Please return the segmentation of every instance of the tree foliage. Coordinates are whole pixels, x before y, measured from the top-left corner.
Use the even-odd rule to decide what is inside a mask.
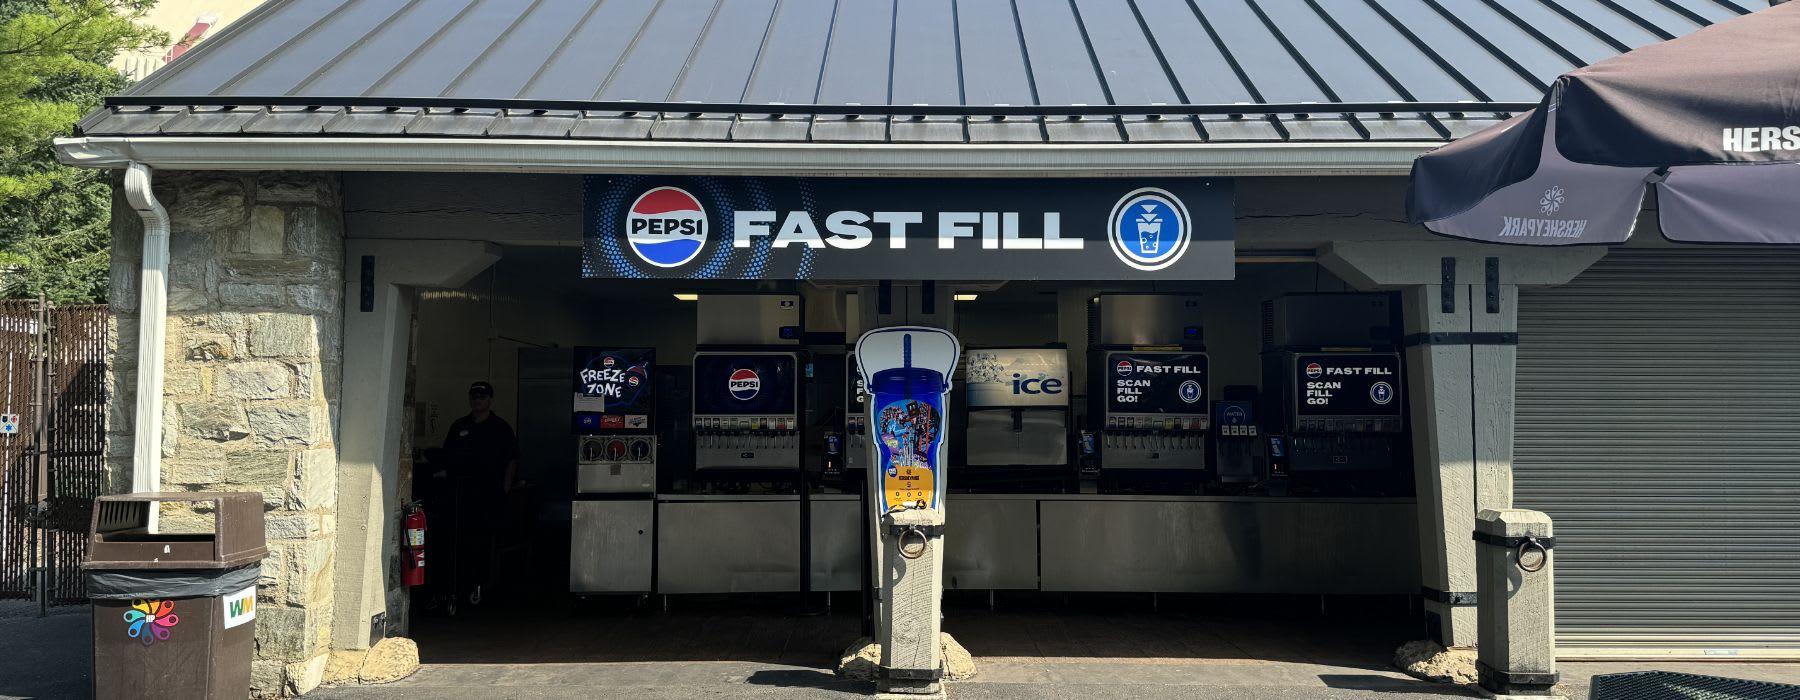
[[[124,88],[128,81],[108,64],[117,53],[166,45],[167,35],[136,23],[155,0],[0,0],[0,269],[0,294],[10,297],[45,295],[63,302],[99,301],[105,299],[110,233],[108,222],[111,195],[106,173],[63,166],[55,160],[52,139],[70,134],[74,124],[106,96]]]

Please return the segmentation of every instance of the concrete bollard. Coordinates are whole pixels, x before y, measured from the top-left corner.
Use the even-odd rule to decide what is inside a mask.
[[[887,616],[879,630],[882,673],[877,686],[882,696],[943,696],[942,643],[940,639],[943,511],[936,509],[913,509],[894,512],[884,516],[883,550],[888,555],[883,592],[887,594],[884,609]]]
[[[1480,688],[1496,697],[1552,695],[1559,676],[1555,668],[1552,523],[1548,515],[1530,509],[1482,510],[1473,536],[1477,543],[1477,669]]]

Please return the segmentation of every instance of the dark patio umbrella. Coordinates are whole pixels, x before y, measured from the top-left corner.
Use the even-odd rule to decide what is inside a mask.
[[[1615,244],[1631,236],[1647,187],[1658,187],[1657,211],[1663,232],[1670,240],[1700,243],[1800,244],[1800,2],[1783,4],[1575,70],[1559,77],[1539,106],[1494,127],[1419,157],[1413,164],[1408,200],[1409,218],[1435,232],[1479,241],[1534,245]]]

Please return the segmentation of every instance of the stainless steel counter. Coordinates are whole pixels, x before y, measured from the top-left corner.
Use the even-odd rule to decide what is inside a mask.
[[[666,594],[697,593],[783,592],[800,590],[799,495],[670,495],[657,496],[657,559],[656,592]],[[812,523],[811,536],[813,588],[818,591],[857,590],[860,586],[861,537],[860,498],[854,494],[816,494],[811,497]]]
[[[950,494],[945,544],[946,587],[956,589],[1038,589],[1053,591],[1272,593],[1412,593],[1418,591],[1416,508],[1412,498],[1334,498],[1064,494]],[[781,592],[799,590],[798,495],[664,495],[657,496],[657,593]],[[856,494],[819,494],[811,497],[814,590],[856,590],[860,583],[860,539],[867,524]]]
[[[1219,499],[1139,499],[1045,498],[1039,502],[1039,528],[1043,591],[1174,592],[1323,594],[1416,593],[1419,585],[1416,506],[1409,500]]]
[[[746,494],[742,495],[726,494],[657,494],[656,498],[657,502],[796,502],[800,499],[798,494]],[[860,497],[855,494],[824,493],[811,495],[810,501],[858,501]]]

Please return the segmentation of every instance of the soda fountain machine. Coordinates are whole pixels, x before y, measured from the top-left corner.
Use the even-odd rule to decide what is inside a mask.
[[[574,349],[573,431],[577,434],[577,484],[571,515],[570,591],[577,594],[644,593],[651,591],[657,440],[655,433],[654,350],[647,348],[582,348]]]
[[[1397,486],[1411,471],[1402,467],[1407,463],[1402,359],[1398,343],[1398,307],[1392,295],[1383,293],[1316,293],[1284,295],[1265,304],[1264,365],[1266,396],[1273,402],[1264,413],[1279,419],[1286,438],[1286,470],[1296,486],[1328,491],[1382,491]]]
[[[1200,298],[1196,295],[1102,294],[1090,303],[1090,424],[1095,426],[1100,486],[1101,490],[1152,490],[1185,492],[1199,489],[1208,467],[1208,433],[1212,426],[1208,357],[1204,350]]]
[[[695,462],[696,470],[796,470],[801,466],[803,450],[799,396],[801,359],[796,349],[801,333],[800,297],[789,294],[703,295],[698,301],[696,334],[698,349],[692,361]]]
[[[721,469],[792,470],[800,467],[802,447],[798,407],[798,355],[794,352],[762,351],[698,351],[693,358],[693,420],[696,448],[695,469]]]

